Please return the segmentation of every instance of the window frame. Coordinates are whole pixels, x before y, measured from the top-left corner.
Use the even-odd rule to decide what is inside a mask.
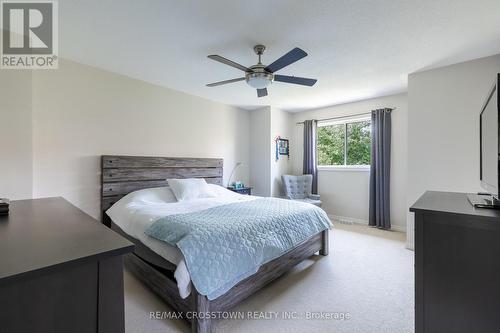
[[[351,165],[347,164],[348,142],[348,132],[347,128],[348,124],[366,121],[369,121],[371,126],[371,115],[360,115],[362,116],[343,117],[338,119],[319,121],[317,123],[317,127],[323,127],[337,125],[343,125],[344,129],[344,164],[340,165],[321,165],[317,161],[317,166],[318,170],[331,171],[370,171],[370,165]],[[317,142],[316,144],[316,150],[317,148]]]

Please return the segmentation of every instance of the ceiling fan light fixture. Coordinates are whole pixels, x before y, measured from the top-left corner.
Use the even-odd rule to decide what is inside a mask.
[[[318,80],[308,78],[275,74],[278,71],[285,67],[290,65],[307,56],[305,51],[297,47],[293,49],[267,66],[262,63],[261,58],[265,50],[265,46],[259,44],[254,47],[254,51],[258,57],[258,64],[247,67],[228,59],[218,55],[210,55],[207,57],[213,60],[238,69],[244,72],[246,76],[207,84],[209,88],[245,80],[249,86],[257,90],[257,97],[264,97],[268,95],[267,87],[274,81],[285,83],[312,87]]]
[[[263,89],[267,87],[272,83],[273,79],[273,75],[269,73],[247,73],[246,76],[246,80],[247,84],[256,89]]]

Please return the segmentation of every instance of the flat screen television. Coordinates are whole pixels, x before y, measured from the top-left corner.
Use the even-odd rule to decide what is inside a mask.
[[[499,96],[500,74],[498,74],[492,88],[489,92],[480,114],[480,179],[481,187],[490,194],[490,198],[485,198],[487,204],[495,206],[500,206],[499,195],[500,181],[499,177],[500,137],[500,128],[499,123],[500,117]]]

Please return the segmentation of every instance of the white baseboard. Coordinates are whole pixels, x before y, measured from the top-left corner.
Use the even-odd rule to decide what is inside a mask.
[[[334,222],[344,224],[355,224],[368,225],[368,221],[366,220],[349,217],[340,216],[336,215],[332,215],[328,214],[329,218]]]
[[[328,214],[329,217],[333,222],[343,224],[355,224],[368,226],[368,222],[367,220],[349,217]],[[406,231],[406,226],[396,225],[392,224],[391,229],[392,230],[405,233]]]

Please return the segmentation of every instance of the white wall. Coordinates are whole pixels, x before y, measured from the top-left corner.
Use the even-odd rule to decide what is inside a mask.
[[[57,195],[62,195],[93,216],[99,217],[99,155],[114,154],[212,157],[224,157],[226,182],[234,163],[242,161],[244,165],[237,170],[235,177],[253,185],[256,195],[278,195],[280,174],[292,172],[300,174],[302,170],[302,127],[294,124],[303,120],[361,113],[382,107],[396,107],[393,113],[391,191],[391,212],[393,225],[402,229],[408,220],[408,235],[410,248],[412,243],[413,217],[407,209],[425,190],[479,191],[479,148],[478,117],[480,109],[496,73],[500,72],[500,55],[409,75],[409,95],[401,94],[293,114],[269,107],[249,112],[69,61],[61,61],[59,71],[2,71],[0,78],[0,195],[16,199]],[[368,172],[320,171],[319,188],[326,212],[365,221],[368,215]],[[274,161],[274,138],[277,134],[290,139],[291,160]]]
[[[30,70],[1,70],[0,77],[0,197],[6,197],[10,199],[24,199],[31,198],[33,186],[32,151],[32,74]]]
[[[235,174],[235,178],[247,182],[249,178],[249,115],[246,111],[129,78],[91,67],[67,61],[61,61],[58,70],[37,71],[33,75],[33,127],[34,173],[33,192],[35,197],[63,196],[92,216],[99,217],[100,155],[106,154],[141,155],[184,157],[211,157],[224,158],[224,185],[236,161],[244,163]]]
[[[265,107],[260,109],[251,111],[250,115],[250,185],[253,187],[252,194],[259,196],[270,196],[272,191],[271,184],[271,147],[269,143],[270,141],[271,129],[271,107]]]
[[[408,206],[412,205],[426,190],[469,192],[480,190],[479,183],[479,117],[480,109],[493,83],[496,74],[500,72],[500,55],[485,58],[409,75],[408,156]],[[413,248],[413,213],[408,213],[408,246]]]
[[[282,197],[284,194],[281,183],[281,175],[286,174],[290,174],[292,171],[292,160],[293,156],[287,157],[283,155],[276,161],[276,146],[275,139],[279,136],[284,139],[289,139],[290,146],[294,145],[294,141],[291,137],[293,130],[294,123],[292,114],[277,108],[271,107],[271,132],[270,136],[271,152],[271,194],[275,197]]]
[[[407,146],[407,117],[408,103],[406,93],[389,96],[324,108],[316,110],[302,112],[294,114],[293,123],[301,122],[307,119],[318,119],[362,113],[385,107],[396,108],[392,113],[391,168],[391,221],[394,229],[405,230],[406,224],[406,212]],[[367,224],[369,201],[369,171],[335,171],[325,170],[319,171],[318,182],[318,189],[323,203],[323,207],[328,214],[334,216],[346,217]],[[303,142],[303,125],[294,125],[294,143],[292,147],[293,165],[293,171],[297,174],[302,174]]]
[[[291,114],[282,110],[270,106],[251,111],[250,114],[250,154],[251,165],[250,170],[250,183],[253,188],[252,194],[260,196],[270,196],[279,197],[283,195],[281,184],[281,175],[291,173],[292,160],[282,156],[276,161],[275,148],[275,140],[277,136],[288,139],[290,139],[293,126]],[[292,145],[293,140],[290,140],[290,145]]]

